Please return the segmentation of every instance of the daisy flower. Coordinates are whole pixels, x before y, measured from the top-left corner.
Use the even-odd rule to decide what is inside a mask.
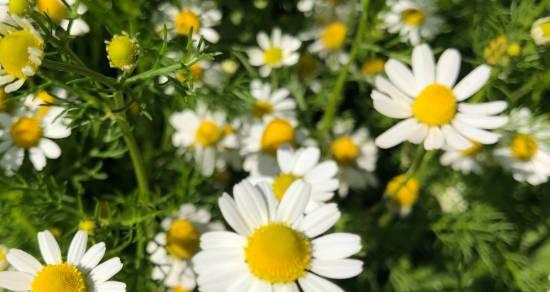
[[[308,212],[317,208],[327,201],[333,198],[334,192],[338,189],[339,183],[337,176],[338,170],[337,164],[333,160],[328,160],[320,162],[320,150],[316,147],[301,148],[295,151],[288,145],[282,145],[277,152],[277,160],[279,171],[276,176],[268,177],[253,177],[250,179],[256,183],[265,182],[271,185],[276,198],[281,201],[287,190],[295,181],[302,180],[310,184],[312,189],[311,194],[311,199],[306,209]]]
[[[293,118],[295,115],[296,102],[290,97],[290,92],[288,89],[284,88],[277,89],[272,91],[271,85],[267,83],[264,83],[259,80],[253,80],[251,83],[251,94],[254,99],[251,109],[252,115],[256,118],[261,119],[268,116]]]
[[[336,122],[333,131],[333,139],[330,145],[330,153],[332,158],[338,164],[339,170],[338,176],[340,183],[338,194],[343,198],[347,196],[350,188],[355,189],[364,189],[369,185],[377,185],[378,183],[374,173],[378,156],[378,149],[369,136],[368,130],[363,127],[353,131],[353,121],[349,120],[341,120]]]
[[[0,87],[4,87],[5,93],[10,93],[20,89],[28,78],[35,75],[42,62],[44,54],[44,42],[41,36],[28,21],[15,15],[6,15],[7,19],[3,20],[7,25],[0,25]]]
[[[172,142],[175,147],[182,149],[187,149],[192,152],[192,156],[199,165],[204,176],[209,176],[213,174],[216,167],[223,169],[225,166],[225,162],[221,154],[226,147],[233,146],[230,140],[226,138],[226,129],[225,114],[222,112],[210,112],[205,104],[199,103],[195,110],[187,110],[175,113],[170,117],[170,124],[174,127],[176,131],[172,137]]]
[[[194,0],[178,0],[178,6],[172,5],[172,1],[162,4],[159,8],[160,14],[157,18],[157,31],[162,31],[166,25],[170,37],[175,37],[179,35],[189,36],[190,32],[192,39],[197,40],[203,38],[211,43],[218,43],[220,36],[213,27],[219,24],[222,18],[222,12],[216,8],[216,3],[212,1]]]
[[[460,150],[452,149],[446,150],[444,154],[440,157],[440,163],[445,166],[449,166],[456,171],[460,171],[464,174],[468,174],[472,173],[481,174],[482,172],[482,168],[479,162],[480,157],[484,146],[477,142],[471,140],[472,146],[464,150]]]
[[[453,49],[447,49],[436,64],[431,49],[428,45],[423,44],[414,48],[412,56],[412,72],[401,62],[391,59],[385,64],[385,71],[391,82],[383,77],[377,77],[375,81],[377,90],[373,90],[371,96],[374,102],[375,109],[386,116],[403,120],[377,138],[375,142],[380,148],[389,148],[408,140],[413,143],[418,144],[423,142],[426,150],[448,148],[463,150],[473,146],[471,140],[483,144],[495,144],[502,135],[486,130],[499,128],[507,123],[507,117],[497,115],[506,109],[507,105],[505,101],[500,101],[477,104],[468,104],[464,102],[481,88],[489,78],[492,70],[486,65],[480,65],[455,85],[460,69],[460,55],[458,51]]]
[[[137,39],[133,38],[125,32],[123,32],[120,34],[114,35],[111,40],[105,42],[107,55],[109,62],[110,67],[118,69],[125,71],[130,71],[134,69],[140,51],[140,47]]]
[[[495,156],[501,163],[503,167],[512,171],[514,179],[521,182],[526,182],[532,185],[538,185],[547,182],[550,175],[550,130],[550,126],[545,117],[534,118],[530,111],[525,108],[511,112],[509,129],[512,130],[512,134],[507,136],[503,143],[505,146],[495,150]]]
[[[292,145],[300,145],[306,139],[306,133],[297,127],[297,123],[294,119],[290,119],[281,117],[269,117],[261,121],[256,122],[247,128],[242,141],[241,154],[245,157],[243,169],[248,172],[253,176],[276,176],[278,169],[276,158],[277,151],[281,145],[287,144]]]
[[[227,291],[303,291],[307,292],[330,291],[345,291],[325,278],[342,279],[354,277],[362,272],[363,263],[359,260],[348,258],[362,249],[360,236],[347,233],[337,233],[321,236],[337,222],[341,214],[335,204],[328,204],[308,214],[304,214],[311,192],[311,185],[299,180],[289,187],[281,202],[278,202],[269,184],[256,187],[245,181],[236,185],[233,190],[234,198],[225,193],[219,200],[219,206],[224,217],[235,232],[212,232],[204,234],[201,238],[201,252],[194,257],[195,269],[199,276],[198,281],[200,291],[208,292]]]
[[[8,252],[8,248],[6,246],[2,245],[0,245],[0,271],[3,271],[7,269],[9,265],[9,264],[6,257]]]
[[[310,53],[316,53],[321,56],[325,56],[330,53],[335,52],[339,50],[344,46],[345,42],[348,32],[348,28],[346,24],[340,21],[334,21],[327,24],[316,32],[316,38],[313,44],[309,48]]]
[[[82,17],[87,11],[87,6],[79,2],[77,7],[77,0],[65,0],[69,7],[64,4],[62,0],[36,0],[36,7],[38,11],[46,15],[54,22],[60,25],[65,31],[69,31],[69,35],[76,36],[87,34],[90,30],[89,26],[86,21],[84,21]],[[71,10],[74,10],[78,16],[78,18],[72,19],[68,19]]]
[[[550,17],[545,17],[537,20],[533,23],[531,30],[531,35],[533,39],[537,45],[546,45],[550,44]]]
[[[252,66],[261,67],[259,71],[261,76],[265,77],[269,76],[272,70],[286,66],[291,66],[297,63],[299,59],[299,53],[297,52],[301,45],[301,43],[298,39],[288,35],[283,35],[279,27],[272,30],[271,38],[264,32],[260,32],[257,36],[257,41],[260,48],[253,48],[248,50],[249,61]]]
[[[154,265],[152,276],[153,279],[162,281],[165,286],[174,290],[171,291],[193,291],[196,285],[196,278],[191,261],[193,257],[199,250],[199,238],[204,232],[225,230],[221,222],[215,222],[211,223],[211,214],[206,209],[198,208],[191,204],[184,204],[175,215],[164,219],[161,224],[163,231],[157,234],[154,239],[148,243],[147,250]]]
[[[443,25],[443,21],[440,17],[436,16],[436,8],[431,0],[395,0],[390,2],[390,10],[382,16],[385,26],[390,33],[399,33],[402,42],[408,42],[414,45],[419,44],[422,39],[431,40],[439,33]]]
[[[104,242],[93,245],[90,249],[86,250],[88,237],[85,231],[77,232],[70,245],[67,256],[66,261],[63,261],[60,248],[54,237],[50,231],[38,232],[39,249],[46,264],[45,267],[33,256],[19,249],[10,249],[7,255],[8,262],[14,267],[16,271],[0,272],[0,287],[12,291],[69,291],[90,292],[94,291],[101,292],[126,292],[126,284],[116,281],[108,281],[122,269],[123,265],[118,257],[112,258],[100,264],[106,250]]]
[[[418,199],[419,187],[419,183],[417,179],[413,177],[407,179],[407,175],[400,175],[395,177],[387,184],[385,192],[385,197],[388,198],[391,205],[401,216],[405,216],[409,215],[412,210],[413,205],[415,204]]]
[[[68,126],[70,120],[63,115],[64,108],[45,105],[34,112],[16,114],[12,116],[6,113],[0,113],[0,126],[6,130],[0,133],[0,153],[4,154],[0,161],[7,175],[12,175],[19,169],[23,162],[25,153],[28,152],[31,163],[37,171],[41,171],[46,165],[46,159],[56,159],[60,157],[61,153],[61,149],[52,139],[61,139],[70,136],[71,130]],[[46,106],[48,110],[41,110]]]

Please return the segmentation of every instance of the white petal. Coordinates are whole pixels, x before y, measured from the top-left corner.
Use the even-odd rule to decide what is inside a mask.
[[[39,147],[47,158],[52,159],[58,159],[61,154],[61,150],[59,146],[56,143],[49,139],[44,138],[40,140]]]
[[[376,138],[375,143],[378,147],[385,149],[393,147],[407,140],[410,135],[411,137],[411,131],[415,126],[416,123],[414,119],[411,118],[400,122],[395,125],[391,128]]]
[[[79,268],[83,271],[87,272],[91,270],[96,267],[103,257],[105,253],[106,249],[105,243],[101,242],[92,246],[83,256],[79,265]]]
[[[279,167],[283,173],[291,173],[292,170],[294,166],[294,152],[291,146],[286,144],[280,146],[277,151],[277,159]]]
[[[455,129],[460,133],[471,140],[476,141],[482,144],[492,144],[496,143],[500,139],[501,135],[472,127],[460,122],[455,120],[452,124]]]
[[[362,272],[363,268],[363,262],[359,260],[351,259],[343,259],[329,260],[313,259],[311,263],[311,271],[321,276],[333,279],[345,279],[354,277],[358,275]]]
[[[311,195],[311,185],[301,180],[297,180],[287,189],[285,193],[277,211],[277,218],[292,225],[303,214],[308,202],[309,202]]]
[[[484,115],[491,115],[498,114],[504,111],[507,107],[507,102],[503,101],[496,101],[492,102],[478,104],[474,104],[460,103],[458,106],[458,110],[463,113],[469,114]]]
[[[90,272],[90,277],[94,282],[99,283],[107,281],[115,275],[122,269],[123,265],[118,257],[114,257],[116,258],[112,258],[97,266]]]
[[[311,273],[307,273],[306,275],[298,280],[304,292],[346,292],[341,288],[335,284],[329,281]]]
[[[122,282],[114,281],[106,281],[95,286],[96,290],[96,292],[126,292],[126,284]]]
[[[299,228],[310,238],[313,238],[323,233],[332,227],[339,219],[341,215],[336,205],[331,203],[322,206],[307,215],[300,224]]]
[[[445,138],[446,144],[451,147],[450,148],[458,150],[464,150],[469,148],[472,147],[472,143],[467,139],[457,132],[453,127],[448,125],[444,125],[442,128],[442,131]]]
[[[414,48],[412,56],[412,66],[416,83],[418,88],[423,88],[430,84],[434,83],[435,75],[435,63],[433,54],[431,49],[427,44],[422,44]]]
[[[411,71],[402,63],[393,59],[386,61],[385,68],[386,73],[392,82],[401,90],[413,98],[417,95],[418,91],[414,77]]]
[[[241,235],[246,236],[251,233],[252,230],[250,229],[239,212],[236,205],[234,201],[228,194],[224,193],[218,200],[218,204],[225,220],[233,229]]]
[[[508,117],[504,116],[486,116],[470,115],[458,113],[455,118],[465,124],[469,125],[473,127],[484,129],[496,129],[501,127],[505,125],[508,121]]]
[[[268,216],[267,205],[259,191],[249,181],[245,180],[234,186],[233,193],[237,207],[243,219],[244,219],[250,230],[253,230],[262,225],[267,224],[268,220]]]
[[[439,127],[431,127],[428,132],[428,136],[427,136],[425,141],[424,146],[426,150],[431,150],[440,149],[444,146],[444,142],[445,142],[443,134]]]
[[[333,233],[318,238],[312,241],[313,249],[313,257],[317,259],[341,259],[346,258],[355,254],[359,252],[362,248],[360,236],[354,234],[346,233]]]
[[[412,107],[407,103],[393,100],[386,96],[376,90],[372,90],[371,96],[374,102],[374,106],[377,111],[389,117],[394,118],[400,119],[409,118],[412,114]]]
[[[247,242],[245,238],[235,233],[227,231],[216,231],[204,233],[201,237],[201,247],[203,250],[221,248],[239,248],[245,246]]]
[[[44,260],[48,264],[60,264],[62,261],[61,252],[58,244],[54,237],[50,231],[43,231],[38,233],[38,239],[40,251]]]
[[[6,256],[8,261],[16,270],[33,275],[34,275],[42,269],[42,266],[38,260],[29,254],[21,250],[17,249],[10,249]]]
[[[270,49],[271,47],[271,42],[269,39],[269,38],[265,32],[260,32],[259,34],[258,32],[257,39],[258,45],[264,50]]]
[[[0,288],[7,289],[13,291],[32,291],[32,282],[34,277],[31,275],[26,273],[20,272],[4,271],[6,272],[0,272]]]
[[[470,97],[478,91],[482,87],[483,87],[488,80],[491,74],[491,68],[486,65],[480,65],[471,72],[454,87],[453,91],[458,101],[463,101]]]
[[[338,171],[338,166],[335,161],[329,160],[331,161],[325,161],[319,164],[310,171],[303,177],[307,181],[311,181],[319,177],[328,178],[334,177]]]
[[[446,49],[440,57],[437,64],[436,75],[436,82],[445,85],[450,88],[454,86],[460,71],[461,59],[460,53],[455,49]]]
[[[29,151],[30,155],[30,159],[34,167],[37,171],[39,171],[43,170],[46,165],[46,158],[44,154],[41,149],[37,148],[31,148]]]
[[[408,139],[411,143],[418,144],[422,143],[426,138],[428,134],[429,127],[425,124],[421,123],[416,123],[416,128],[413,129],[409,138]]]
[[[297,152],[296,159],[292,173],[299,176],[303,176],[307,172],[313,168],[318,162],[320,157],[320,150],[315,147],[309,147]]]
[[[77,266],[80,262],[86,251],[88,236],[88,234],[84,231],[81,230],[77,232],[72,241],[69,248],[67,258],[67,262],[73,266]]]
[[[20,79],[4,87],[5,94],[6,93],[11,93],[16,91],[21,88],[24,84],[26,80],[24,79]]]
[[[403,92],[398,89],[390,82],[385,78],[381,76],[377,76],[375,79],[375,84],[378,90],[382,92],[387,93],[392,99],[396,101],[400,101],[405,103],[410,104],[412,103],[412,99],[404,94]]]

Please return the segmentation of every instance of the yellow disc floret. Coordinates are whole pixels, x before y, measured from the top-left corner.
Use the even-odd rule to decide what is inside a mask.
[[[261,140],[261,149],[265,152],[274,155],[279,147],[284,144],[294,144],[295,135],[293,126],[286,120],[282,119],[274,119],[267,124],[262,135]]]
[[[86,283],[85,279],[82,273],[75,267],[66,263],[61,264],[51,265],[45,266],[42,270],[37,273],[32,283],[32,292],[87,292]]]
[[[451,89],[444,85],[434,83],[425,87],[415,99],[413,106],[413,116],[419,121],[430,126],[441,126],[450,123],[453,119],[457,111],[457,101],[455,96]]]
[[[292,183],[301,178],[301,177],[290,174],[281,173],[281,174],[277,176],[274,180],[272,185],[275,195],[280,202],[284,196],[285,193],[288,188]]]
[[[474,156],[481,152],[483,148],[483,146],[481,143],[474,141],[469,141],[473,144],[472,145],[471,147],[464,150],[462,150],[462,155],[465,157],[469,157]]]
[[[256,101],[253,105],[251,110],[253,115],[258,118],[261,118],[268,114],[270,114],[273,112],[273,108],[272,104],[268,101],[264,100],[256,100]]]
[[[417,9],[407,9],[402,12],[401,13],[401,18],[403,22],[410,26],[417,27],[423,24],[425,20],[425,13]]]
[[[178,286],[176,287],[171,289],[170,292],[189,292],[189,290],[180,286]]]
[[[19,30],[9,34],[0,39],[0,64],[4,70],[10,75],[20,79],[26,79],[27,75],[23,71],[29,69],[35,71],[38,66],[36,63],[31,61],[31,56],[29,49],[43,50],[43,42],[33,33],[27,30]]]
[[[39,11],[45,14],[56,23],[60,23],[63,19],[67,17],[68,12],[67,8],[64,3],[60,0],[37,0],[37,6]]]
[[[54,103],[55,99],[49,94],[45,91],[41,91],[36,95],[36,99],[40,102],[39,107],[36,113],[36,118],[40,119],[44,118],[50,110],[51,108],[50,104]]]
[[[23,117],[18,120],[12,124],[11,129],[11,136],[15,145],[20,148],[27,149],[37,146],[41,139],[43,134],[43,130],[41,125],[39,121],[35,118],[31,117]]]
[[[9,11],[13,14],[20,16],[23,16],[27,12],[29,7],[29,3],[28,0],[10,0],[9,3]]]
[[[175,27],[178,33],[182,35],[189,35],[190,32],[196,33],[200,30],[201,26],[201,21],[199,16],[190,10],[183,10],[176,16],[175,23]]]
[[[331,145],[331,152],[332,156],[337,163],[341,165],[350,165],[354,163],[359,155],[360,151],[359,146],[353,141],[351,137],[340,137],[335,140]]]
[[[416,201],[418,197],[419,185],[416,179],[411,177],[407,181],[407,177],[404,175],[399,175],[391,180],[388,184],[385,192],[387,196],[389,196],[393,203],[401,207],[405,207],[412,206]]]
[[[171,255],[179,259],[189,259],[193,257],[199,250],[199,240],[200,236],[199,232],[195,226],[189,220],[181,219],[173,221],[166,235],[166,247],[170,254]]]
[[[278,48],[268,48],[264,53],[264,59],[265,63],[272,66],[280,64],[283,60],[283,53],[282,49]]]
[[[251,272],[257,277],[270,283],[290,283],[302,277],[306,272],[310,265],[310,260],[312,256],[311,244],[301,233],[283,224],[277,223],[272,223],[255,230],[248,239],[248,243],[245,249],[245,257]]]
[[[95,233],[96,223],[92,220],[88,219],[84,219],[79,222],[79,230],[81,230],[85,231],[88,235],[92,235]]]
[[[107,52],[111,67],[123,70],[128,70],[132,69],[135,65],[137,57],[139,53],[139,46],[136,40],[125,34],[120,35],[115,35],[107,44]]]
[[[532,136],[524,134],[517,134],[512,140],[511,147],[510,145],[512,156],[520,160],[525,160],[523,161],[530,160],[537,153],[538,149],[538,145],[536,141]]]
[[[340,49],[343,45],[346,38],[347,32],[348,31],[347,27],[344,23],[340,22],[334,22],[325,27],[322,33],[321,38],[321,42],[324,47],[329,50],[335,50]]]
[[[219,127],[216,123],[206,120],[201,123],[197,129],[195,135],[196,141],[201,145],[205,147],[212,146],[219,142],[223,135],[223,128]]]

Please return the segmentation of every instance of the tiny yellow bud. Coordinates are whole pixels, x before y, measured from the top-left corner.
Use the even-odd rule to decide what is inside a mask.
[[[228,60],[223,61],[221,67],[222,65],[222,68],[223,72],[229,75],[231,75],[235,73],[238,69],[239,68],[239,64],[235,61],[231,59],[226,59]]]
[[[107,47],[106,48],[111,67],[127,71],[133,69],[135,65],[139,51],[139,45],[136,40],[132,38],[125,33],[121,35],[115,35],[111,40],[106,43]]]
[[[507,51],[508,55],[512,56],[513,57],[519,56],[521,52],[521,48],[519,44],[517,42],[513,42],[508,46]]]
[[[79,224],[79,229],[86,232],[89,235],[93,235],[95,232],[96,225],[94,221],[89,219],[83,219],[85,220],[81,220]]]

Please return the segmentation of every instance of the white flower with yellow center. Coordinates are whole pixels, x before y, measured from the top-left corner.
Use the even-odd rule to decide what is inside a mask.
[[[222,231],[206,233],[201,238],[201,252],[194,257],[195,270],[199,276],[198,281],[200,291],[208,292],[229,291],[301,291],[308,292],[331,291],[345,291],[325,278],[336,279],[344,279],[354,277],[362,272],[363,263],[359,260],[348,258],[361,250],[361,239],[357,235],[345,233],[337,233],[321,236],[337,222],[341,214],[335,204],[327,204],[308,214],[303,213],[310,199],[311,185],[299,180],[289,187],[281,202],[278,202],[270,186],[266,183],[255,188],[250,182],[245,181],[236,185],[233,190],[234,198],[225,193],[219,200],[219,206],[225,219],[235,232]]]
[[[429,40],[433,39],[439,32],[443,24],[443,20],[435,14],[435,7],[431,0],[396,0],[388,3],[390,10],[382,16],[385,26],[390,33],[399,33],[401,41],[410,43],[415,46],[420,43],[422,39]]]
[[[166,287],[173,289],[172,291],[180,291],[178,289],[185,291],[193,291],[196,285],[196,279],[191,260],[199,250],[199,239],[202,233],[213,231],[220,231],[225,229],[221,222],[211,222],[211,214],[206,209],[198,208],[191,204],[184,204],[176,214],[163,220],[161,224],[163,231],[157,234],[154,239],[147,245],[147,250],[150,255],[150,259],[155,266],[152,273],[152,278],[163,282]]]
[[[533,39],[537,45],[549,45],[550,43],[550,17],[546,17],[539,19],[534,22],[531,29],[531,35]]]
[[[119,281],[108,281],[121,270],[123,265],[118,257],[112,258],[100,264],[106,250],[105,243],[97,243],[87,250],[87,243],[88,237],[86,232],[82,231],[77,232],[70,245],[67,256],[66,261],[63,261],[60,248],[50,230],[38,233],[39,248],[46,265],[42,265],[38,260],[31,255],[19,249],[10,249],[7,255],[7,260],[16,271],[0,272],[0,287],[12,291],[53,292],[126,292],[126,285]]]
[[[441,164],[445,166],[449,166],[456,171],[460,171],[465,174],[475,173],[480,175],[482,172],[482,168],[479,162],[480,157],[484,146],[481,144],[471,140],[472,146],[464,150],[458,150],[454,149],[446,150],[440,159]]]
[[[216,3],[212,1],[196,0],[179,0],[176,6],[169,2],[162,4],[158,9],[160,12],[156,20],[156,25],[157,31],[162,32],[165,26],[167,27],[169,36],[172,38],[178,36],[188,36],[191,34],[192,39],[197,40],[203,38],[211,43],[218,43],[220,36],[213,27],[219,24],[222,18],[222,12],[216,8]]]
[[[277,199],[281,201],[287,190],[295,181],[302,180],[310,184],[312,189],[311,195],[311,199],[306,209],[307,213],[315,209],[334,197],[334,192],[339,188],[339,182],[337,177],[338,169],[337,164],[332,160],[328,160],[320,162],[320,150],[316,147],[301,148],[295,151],[288,145],[282,145],[277,152],[277,159],[279,170],[275,176],[251,177],[250,180],[256,183],[264,182],[270,184]]]
[[[62,0],[36,0],[36,9],[40,12],[46,15],[54,22],[60,25],[64,30],[69,32],[70,35],[77,36],[87,34],[90,30],[89,26],[85,20],[82,17],[88,10],[87,6],[76,0],[64,0],[69,6],[65,5]],[[78,18],[69,19],[71,10],[75,11]]]
[[[550,124],[545,117],[535,118],[527,108],[523,108],[512,112],[510,118],[511,120],[508,129],[513,131],[502,141],[505,146],[495,150],[495,156],[501,163],[503,167],[512,171],[514,179],[521,182],[526,182],[532,185],[538,185],[547,182],[550,176]]]
[[[288,144],[294,146],[302,144],[306,137],[306,133],[297,127],[297,122],[293,119],[278,117],[269,117],[253,124],[247,129],[242,141],[241,154],[245,157],[243,167],[243,169],[253,176],[276,176],[278,169],[276,158],[277,151],[281,145]]]
[[[328,55],[332,53],[339,52],[344,46],[347,39],[348,33],[348,27],[344,22],[336,20],[325,25],[314,32],[315,36],[315,41],[309,46],[309,52],[318,54],[322,57],[326,57]]]
[[[413,205],[417,202],[419,193],[420,187],[419,183],[417,179],[413,177],[408,177],[405,175],[398,175],[388,182],[385,192],[384,196],[388,199],[391,206],[394,209],[403,217],[407,216],[411,213]]]
[[[32,26],[28,21],[15,15],[9,15],[5,21],[5,25],[0,25],[0,87],[4,86],[4,91],[7,93],[13,92],[21,88],[27,79],[35,75],[42,62],[44,54],[44,42],[41,36]]]
[[[226,163],[221,154],[225,148],[233,148],[235,139],[231,138],[232,131],[227,125],[225,119],[225,114],[222,112],[210,112],[205,104],[199,103],[195,110],[187,110],[175,113],[170,117],[170,122],[176,131],[172,137],[172,142],[175,147],[182,149],[190,150],[195,160],[200,167],[203,175],[208,176],[213,175],[215,168],[224,169]]]
[[[284,117],[293,118],[295,115],[296,102],[290,97],[290,92],[288,89],[284,88],[277,89],[272,91],[272,86],[268,83],[264,83],[259,80],[253,80],[251,83],[251,94],[254,99],[251,106],[251,113],[254,118],[261,119],[268,117]]]
[[[0,127],[5,129],[0,135],[0,153],[3,153],[1,164],[7,175],[11,175],[20,168],[24,160],[25,152],[29,152],[29,157],[32,164],[36,170],[41,171],[46,165],[46,159],[56,159],[60,157],[61,153],[61,149],[52,139],[61,139],[70,136],[71,130],[68,126],[70,120],[63,115],[63,108],[49,106],[45,104],[32,113],[18,114],[12,116],[6,113],[0,113]]]
[[[0,271],[3,271],[7,269],[9,265],[9,264],[6,257],[8,252],[8,248],[6,246],[2,245],[0,245]]]
[[[299,55],[298,51],[302,43],[298,39],[288,35],[283,35],[279,27],[272,30],[271,38],[264,32],[260,32],[257,36],[257,41],[260,48],[253,48],[248,50],[249,61],[251,65],[261,67],[259,71],[261,76],[266,77],[270,75],[272,69],[280,68],[284,66],[291,66],[297,63],[299,59]]]
[[[340,121],[338,121],[333,129],[334,137],[330,145],[330,153],[333,160],[338,164],[339,170],[338,177],[340,181],[339,193],[340,197],[345,197],[349,194],[349,189],[364,189],[369,185],[376,186],[378,182],[374,174],[378,157],[378,149],[370,137],[367,128],[359,128],[353,132],[353,124]]]
[[[378,137],[375,142],[380,148],[389,148],[406,141],[418,144],[423,142],[426,150],[446,148],[464,150],[474,145],[469,141],[476,141],[481,144],[494,144],[500,139],[501,135],[486,130],[496,129],[507,123],[507,117],[497,115],[506,109],[507,105],[505,101],[500,101],[477,104],[468,104],[464,102],[478,91],[489,79],[491,72],[490,66],[480,65],[455,85],[460,69],[460,53],[452,48],[444,51],[436,65],[431,49],[428,45],[423,44],[414,48],[412,56],[412,71],[402,63],[393,59],[386,62],[385,71],[391,82],[383,77],[377,77],[375,81],[377,90],[373,90],[371,96],[374,102],[375,109],[386,116],[403,120]]]

